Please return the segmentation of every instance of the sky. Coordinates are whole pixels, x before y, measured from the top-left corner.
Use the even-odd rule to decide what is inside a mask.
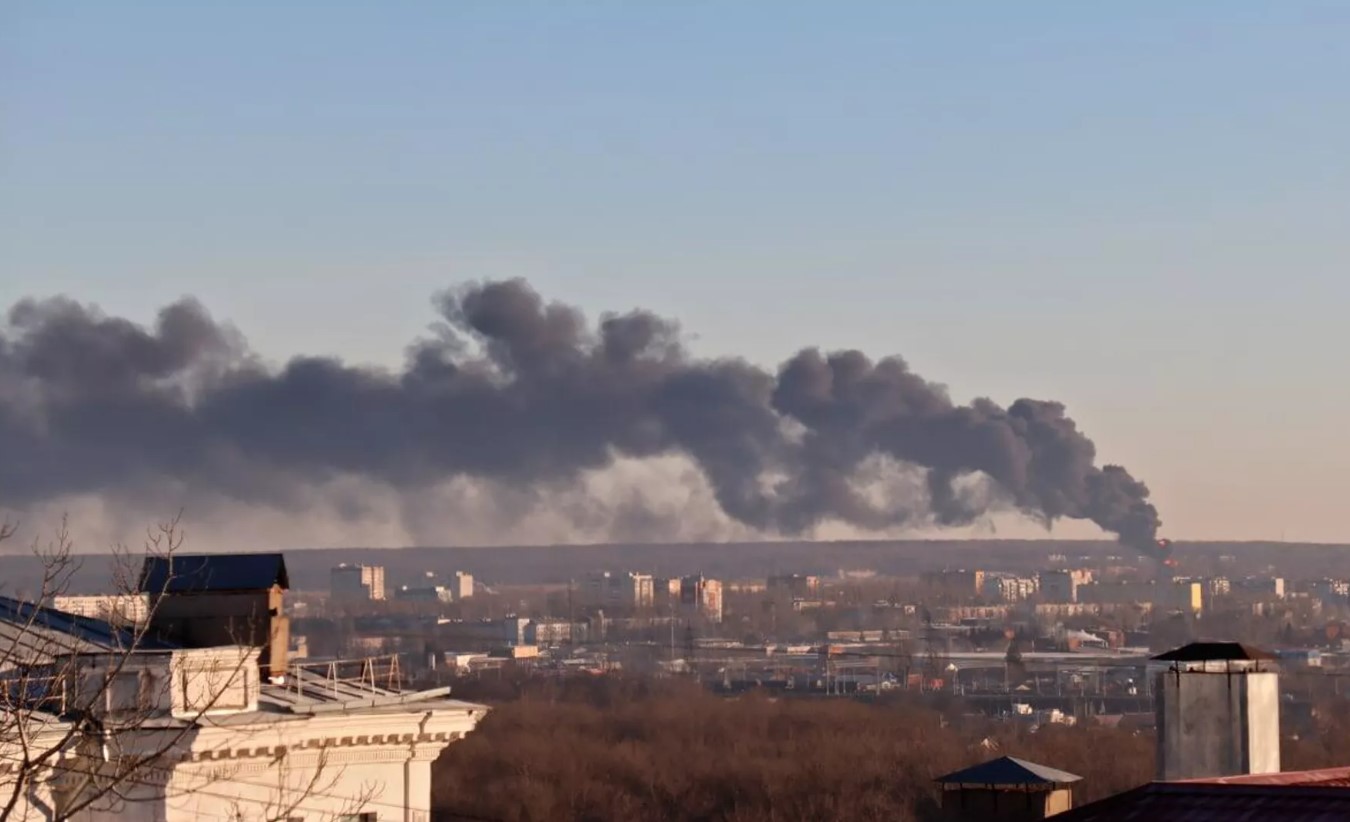
[[[142,322],[178,296],[195,295],[275,362],[303,352],[391,366],[434,319],[431,295],[458,282],[523,276],[544,294],[598,312],[643,307],[678,319],[699,354],[737,354],[771,367],[806,345],[900,355],[958,397],[1061,399],[1108,460],[1123,463],[1152,487],[1168,533],[1176,538],[1350,541],[1341,499],[1350,464],[1350,383],[1344,378],[1350,179],[1350,7],[1338,2],[1041,3],[559,2],[15,2],[0,8],[0,307],[28,296],[64,294]]]

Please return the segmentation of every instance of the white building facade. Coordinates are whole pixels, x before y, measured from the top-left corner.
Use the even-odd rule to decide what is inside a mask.
[[[68,818],[82,822],[171,822],[218,819],[334,820],[429,822],[431,765],[445,747],[471,731],[487,710],[484,706],[447,699],[449,689],[403,694],[364,684],[314,676],[297,668],[286,686],[260,682],[255,649],[230,647],[89,656],[61,669],[81,672],[64,691],[75,701],[82,688],[99,688],[107,675],[115,683],[99,696],[99,736],[60,720],[44,721],[29,748],[36,751],[58,746],[60,754],[30,776],[13,818],[27,820]],[[11,764],[23,758],[13,739],[0,740],[0,762]],[[0,795],[18,774],[0,767]]]

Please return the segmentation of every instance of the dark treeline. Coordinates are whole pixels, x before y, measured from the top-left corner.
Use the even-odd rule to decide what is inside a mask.
[[[531,820],[726,820],[744,822],[836,819],[918,821],[936,819],[940,795],[931,780],[936,776],[1006,753],[1084,776],[1075,787],[1075,804],[1094,801],[1153,779],[1155,751],[1152,733],[1088,724],[1031,729],[1025,724],[962,716],[959,703],[904,695],[874,703],[824,698],[775,698],[759,692],[728,700],[684,681],[605,677],[556,681],[485,680],[456,692],[459,697],[493,703],[494,709],[473,734],[448,748],[433,769],[433,805],[437,820]],[[1287,721],[1282,755],[1284,770],[1350,765],[1350,716],[1341,697],[1319,696],[1307,721]]]
[[[871,704],[839,699],[774,698],[760,693],[729,700],[706,692],[691,683],[607,678],[536,684],[519,689],[514,700],[500,703],[469,738],[450,747],[434,769],[433,803],[439,819],[546,820],[821,820],[922,820],[934,818],[939,796],[931,780],[938,775],[1005,753],[1082,774],[1077,801],[1090,801],[1148,781],[1154,770],[1152,736],[1099,727],[1045,727],[1032,734],[1024,725],[966,718],[944,719],[937,709],[902,699]],[[496,693],[464,691],[462,698],[490,698],[513,688],[504,682]]]

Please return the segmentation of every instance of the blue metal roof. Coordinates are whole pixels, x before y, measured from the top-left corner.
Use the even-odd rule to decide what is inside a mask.
[[[140,578],[139,591],[154,594],[165,594],[268,590],[274,585],[289,589],[289,580],[282,553],[254,553],[248,554],[177,555],[170,557],[150,557],[145,559]]]
[[[1079,781],[1082,777],[1067,772],[1013,757],[1005,756],[936,778],[936,782],[946,784],[997,786],[1027,786],[1031,785],[1050,786],[1061,785]]]
[[[11,635],[16,630],[22,633],[48,631],[66,635],[104,649],[173,650],[178,646],[156,640],[146,636],[138,637],[134,631],[113,625],[107,621],[69,613],[0,595],[0,622],[8,624]]]

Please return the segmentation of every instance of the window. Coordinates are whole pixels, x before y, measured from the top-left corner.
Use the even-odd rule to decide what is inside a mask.
[[[344,814],[338,816],[338,822],[378,822],[378,817],[376,812],[363,812],[362,813]]]

